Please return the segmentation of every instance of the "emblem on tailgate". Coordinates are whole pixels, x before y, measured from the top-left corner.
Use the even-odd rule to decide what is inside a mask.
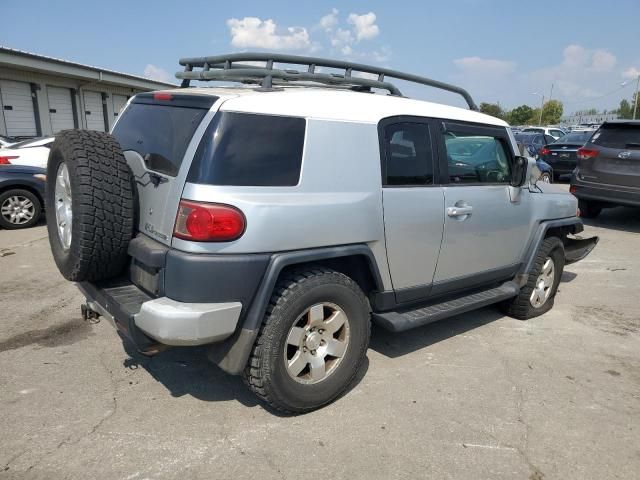
[[[168,236],[160,232],[156,231],[154,226],[153,225],[149,223],[145,223],[144,228],[145,231],[152,235],[162,239],[165,240],[169,240]]]
[[[620,158],[623,159],[627,159],[631,156],[631,152],[629,151],[623,151],[618,154],[619,159]]]

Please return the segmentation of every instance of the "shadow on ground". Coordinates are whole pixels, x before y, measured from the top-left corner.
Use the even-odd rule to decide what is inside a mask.
[[[585,225],[601,228],[606,228],[619,231],[623,231],[633,233],[640,233],[640,208],[620,207],[604,209],[600,215],[594,219],[589,219],[583,218]]]
[[[393,333],[375,326],[371,338],[370,348],[390,358],[394,358],[402,356],[464,333],[499,319],[504,316],[495,306],[470,312],[432,323],[416,329],[400,333]]]

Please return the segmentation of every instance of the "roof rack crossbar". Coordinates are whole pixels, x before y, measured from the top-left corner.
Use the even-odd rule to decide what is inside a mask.
[[[278,83],[299,81],[312,82],[335,86],[350,86],[360,89],[365,86],[365,91],[375,88],[389,91],[391,95],[402,96],[400,90],[394,85],[386,80],[387,77],[419,84],[459,94],[463,97],[471,110],[479,110],[468,92],[461,87],[419,76],[388,69],[344,61],[293,55],[248,52],[215,56],[187,58],[180,59],[180,64],[184,66],[184,71],[176,73],[176,77],[182,80],[181,88],[189,87],[190,80],[217,81],[228,81],[259,84],[264,89],[272,89],[274,80]],[[275,62],[286,64],[307,66],[306,71],[274,68]],[[340,75],[316,72],[317,68],[328,68],[343,69],[344,73]],[[378,76],[376,79],[356,75],[356,72]],[[265,66],[255,66],[254,62],[265,62]]]

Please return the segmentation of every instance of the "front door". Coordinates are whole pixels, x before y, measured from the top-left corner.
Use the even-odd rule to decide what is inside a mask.
[[[442,188],[437,183],[437,169],[434,128],[428,120],[412,117],[386,119],[380,124],[382,164],[382,177],[385,236],[389,268],[397,302],[409,302],[428,296],[438,258],[442,236],[444,217],[444,197]]]
[[[449,183],[444,188],[444,228],[442,245],[434,278],[433,294],[462,289],[485,283],[506,279],[514,275],[518,267],[529,235],[530,210],[529,193],[526,189],[516,189],[510,186],[513,149],[505,127],[490,127],[464,123],[441,123],[440,127],[441,164]]]

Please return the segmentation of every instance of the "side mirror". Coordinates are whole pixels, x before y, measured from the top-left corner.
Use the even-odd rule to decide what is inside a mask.
[[[514,187],[519,187],[523,186],[526,182],[527,169],[528,165],[528,159],[523,156],[515,156],[512,162],[511,168],[512,172],[511,178],[510,185]]]

